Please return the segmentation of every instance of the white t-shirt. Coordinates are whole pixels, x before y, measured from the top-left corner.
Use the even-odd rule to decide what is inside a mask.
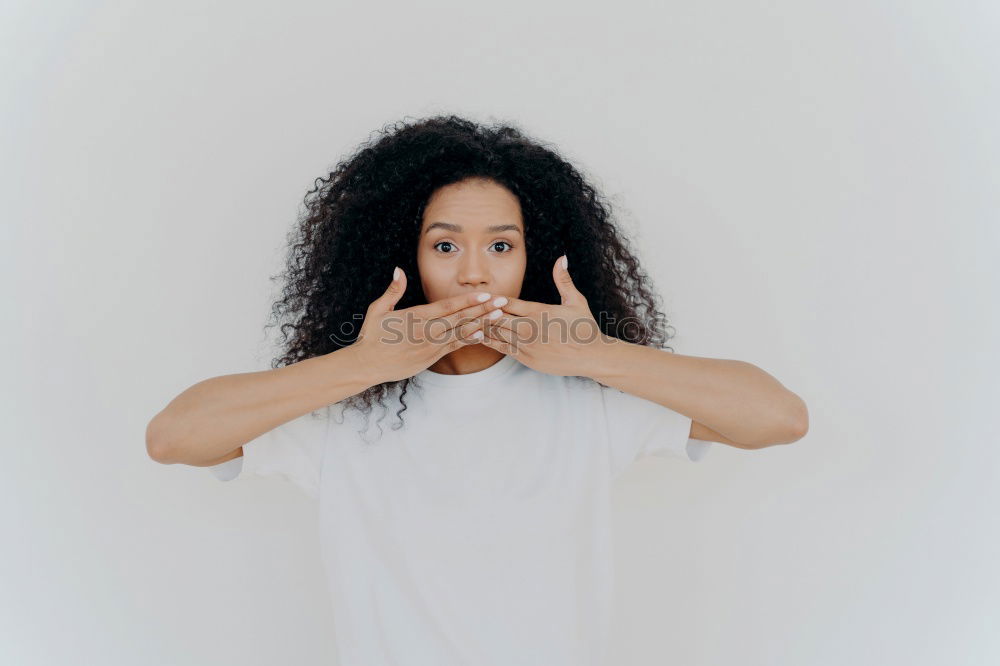
[[[563,377],[534,371],[509,355],[482,371],[461,375],[446,375],[424,370],[404,395],[403,427],[398,429],[399,391],[387,399],[385,412],[375,402],[364,437],[365,415],[340,403],[290,421],[243,445],[244,456],[209,468],[221,481],[248,475],[282,475],[319,502],[322,553],[332,600],[340,666],[587,666],[603,663],[611,620],[613,576],[610,488],[612,480],[637,458],[649,454],[698,462],[713,443],[688,438],[692,419],[656,403],[580,377]]]

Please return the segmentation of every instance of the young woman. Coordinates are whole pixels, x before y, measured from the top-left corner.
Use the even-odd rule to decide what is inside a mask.
[[[610,482],[634,460],[647,454],[699,461],[715,441],[748,450],[795,441],[808,430],[805,404],[767,373],[748,363],[673,354],[653,289],[599,194],[569,162],[512,126],[484,126],[450,115],[395,125],[342,162],[306,196],[307,210],[291,243],[284,290],[272,313],[284,334],[285,353],[270,370],[210,378],[185,390],[150,421],[146,448],[155,461],[208,467],[220,479],[279,474],[319,502],[321,542],[334,611],[340,663],[345,666],[534,664],[576,666],[600,663],[605,653],[613,592],[610,511]],[[370,418],[377,401],[381,417]]]

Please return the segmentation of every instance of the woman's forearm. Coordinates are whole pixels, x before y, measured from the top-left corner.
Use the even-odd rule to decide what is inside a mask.
[[[210,464],[248,442],[288,421],[363,391],[375,383],[349,346],[336,351],[276,369],[220,376],[201,381],[182,392],[151,420],[146,429],[147,454],[160,463]]]
[[[787,389],[775,378],[758,367],[742,361],[686,356],[611,338],[610,344],[596,345],[591,360],[590,376],[602,383],[663,405],[685,415],[732,440],[756,448],[795,441],[803,436],[808,427],[808,411],[801,398]]]

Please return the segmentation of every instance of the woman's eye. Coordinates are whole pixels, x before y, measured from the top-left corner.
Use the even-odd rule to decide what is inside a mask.
[[[454,244],[449,241],[442,241],[435,244],[433,247],[438,249],[440,246],[442,252],[447,253],[452,253],[452,248]],[[496,241],[490,245],[495,249],[499,246],[502,248],[496,251],[503,253],[502,246],[508,246],[509,248],[513,248],[512,244],[506,241]],[[446,246],[448,247],[441,247]]]

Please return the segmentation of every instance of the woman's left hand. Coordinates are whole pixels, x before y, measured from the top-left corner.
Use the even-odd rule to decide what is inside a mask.
[[[515,358],[525,365],[541,372],[562,376],[589,376],[600,353],[613,339],[602,333],[583,294],[577,290],[567,269],[562,267],[562,256],[553,265],[553,280],[561,296],[561,304],[553,305],[508,297],[508,303],[500,307],[504,314],[494,320],[483,317],[484,338],[481,343]]]

